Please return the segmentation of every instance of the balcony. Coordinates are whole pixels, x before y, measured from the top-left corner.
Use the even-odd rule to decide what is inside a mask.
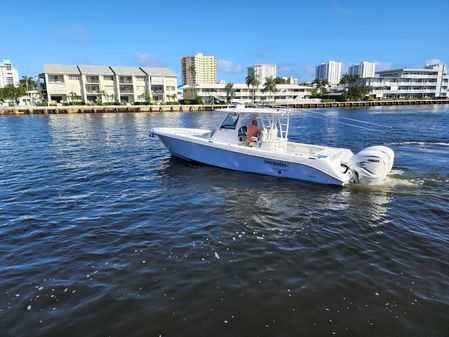
[[[131,94],[133,93],[133,87],[131,86],[120,86],[120,93],[124,93]]]
[[[122,84],[131,84],[133,83],[132,78],[133,77],[127,76],[120,76],[119,79],[119,83]]]
[[[86,83],[99,84],[99,80],[98,76],[87,76],[86,79]]]

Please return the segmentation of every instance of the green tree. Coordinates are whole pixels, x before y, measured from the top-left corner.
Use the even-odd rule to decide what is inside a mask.
[[[270,98],[272,97],[273,93],[275,93],[278,91],[276,85],[276,80],[272,78],[274,77],[268,77],[270,78],[266,78],[265,81],[263,91],[266,92],[270,93]]]
[[[147,89],[145,89],[143,93],[140,96],[139,94],[139,98],[145,99],[144,100],[146,104],[151,104],[151,95],[149,90]]]
[[[349,84],[350,86],[356,83],[357,81],[360,77],[358,74],[349,74],[347,73],[343,75],[340,81],[340,84]]]
[[[235,83],[230,82],[228,83],[227,83],[225,87],[226,93],[226,98],[228,103],[229,103],[231,99],[235,97],[235,89],[233,88],[234,84]]]
[[[71,102],[78,101],[76,100],[80,100],[80,96],[78,96],[75,92],[71,91],[73,92],[69,92],[68,95],[67,95]]]
[[[283,78],[279,77],[277,77],[274,79],[276,85],[277,84],[286,84],[287,81]]]
[[[104,90],[101,90],[99,91],[100,95],[100,99],[101,103],[105,103],[107,102],[109,97],[108,93]]]
[[[348,90],[343,94],[342,95],[342,99],[345,101],[358,101],[365,100],[367,96],[370,92],[372,88],[368,86],[361,86],[353,85],[348,88]]]
[[[326,80],[316,79],[311,83],[314,84],[316,87],[316,92],[319,96],[328,92],[327,87],[329,86],[329,82]]]
[[[25,95],[26,89],[20,86],[16,87],[14,85],[10,84],[5,86],[5,87],[0,89],[0,98],[3,100],[14,100],[16,104],[18,102],[18,98]]]
[[[36,90],[37,88],[37,84],[35,80],[31,77],[27,76],[23,76],[21,80],[20,78],[19,85],[19,86],[23,87],[26,91],[32,90]]]
[[[256,75],[253,69],[249,69],[248,72],[248,73],[245,79],[245,82],[248,87],[248,91],[250,86],[254,87],[253,88],[253,101],[255,101],[256,91],[256,90],[260,84],[259,80],[258,80]]]
[[[193,86],[192,84],[194,97],[195,99],[197,95],[196,90],[196,70],[194,65],[190,65],[188,68],[188,70],[191,75],[193,80],[192,79]]]

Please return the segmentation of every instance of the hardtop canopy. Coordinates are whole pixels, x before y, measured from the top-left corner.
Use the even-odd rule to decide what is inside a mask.
[[[224,112],[233,113],[241,115],[251,114],[258,115],[286,115],[288,111],[278,109],[268,108],[257,108],[235,107],[231,107],[229,108],[219,109],[216,111],[220,112]]]

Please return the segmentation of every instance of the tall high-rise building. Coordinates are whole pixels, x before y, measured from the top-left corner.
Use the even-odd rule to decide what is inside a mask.
[[[326,62],[321,64],[316,67],[316,79],[325,80],[326,80],[331,84],[338,84],[340,80],[341,76],[342,64],[341,62],[332,61],[328,61]]]
[[[276,65],[274,64],[255,64],[255,65],[248,67],[248,72],[250,71],[254,71],[256,77],[262,86],[265,82],[266,78],[273,77],[271,78],[276,78],[277,74]]]
[[[17,71],[12,65],[10,60],[8,60],[4,59],[0,61],[0,88],[2,88],[6,86],[7,85],[17,85],[19,81],[19,76]]]
[[[354,75],[359,75],[360,78],[374,77],[375,75],[375,63],[373,62],[368,62],[364,61],[357,64],[353,64],[349,66],[349,71],[348,69],[349,74]]]
[[[183,84],[193,85],[208,84],[216,84],[216,56],[206,56],[200,53],[193,56],[186,56],[181,58],[182,78]]]

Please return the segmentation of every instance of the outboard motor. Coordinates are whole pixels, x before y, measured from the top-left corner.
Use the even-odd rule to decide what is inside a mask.
[[[374,185],[382,183],[383,181],[391,170],[393,166],[394,158],[394,151],[385,146],[372,146],[364,149],[349,159],[348,164],[349,168],[355,172],[354,177],[354,182],[366,185]]]

